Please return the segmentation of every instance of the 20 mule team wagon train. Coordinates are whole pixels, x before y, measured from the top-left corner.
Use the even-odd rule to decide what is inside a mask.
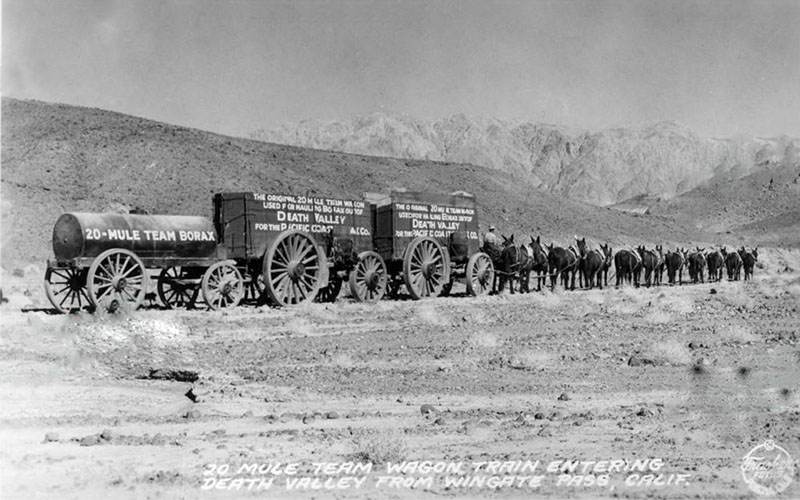
[[[54,259],[49,260],[44,282],[49,300],[58,311],[135,309],[144,302],[151,275],[155,277],[157,295],[165,308],[204,306],[211,309],[227,309],[245,302],[290,305],[313,300],[336,301],[345,282],[354,300],[374,301],[406,291],[414,300],[448,293],[455,281],[464,281],[468,294],[481,295],[491,290],[495,272],[491,258],[479,250],[478,219],[474,197],[461,191],[445,196],[414,192],[392,192],[388,194],[367,194],[361,200],[255,193],[221,193],[214,195],[214,221],[198,216],[78,213],[65,213],[57,220],[53,232]]]

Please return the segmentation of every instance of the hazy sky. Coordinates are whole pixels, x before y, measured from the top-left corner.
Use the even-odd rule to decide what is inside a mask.
[[[365,1],[147,0],[2,0],[2,93],[8,96],[93,106],[234,135],[309,118],[334,119],[383,110],[429,119],[457,113],[514,120],[534,120],[592,129],[658,120],[677,120],[705,136],[800,134],[800,0],[776,1],[489,1],[369,2]]]

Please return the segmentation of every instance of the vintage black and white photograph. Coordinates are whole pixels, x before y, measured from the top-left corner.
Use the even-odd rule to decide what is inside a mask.
[[[0,163],[0,499],[321,499],[800,498],[800,3],[796,0],[2,0]]]

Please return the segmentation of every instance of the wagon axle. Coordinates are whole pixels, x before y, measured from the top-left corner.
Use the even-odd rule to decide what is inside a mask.
[[[296,283],[301,277],[305,275],[306,269],[303,263],[299,261],[293,260],[287,265],[288,273],[289,277]]]

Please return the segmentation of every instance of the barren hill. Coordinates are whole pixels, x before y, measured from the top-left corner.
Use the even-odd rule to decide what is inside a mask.
[[[770,138],[738,137],[726,139],[701,138],[685,127],[671,122],[660,122],[637,127],[592,131],[579,131],[551,125],[531,123],[511,123],[498,120],[476,120],[457,115],[432,122],[421,121],[408,116],[377,113],[366,116],[330,122],[312,120],[284,126],[274,130],[257,130],[250,137],[271,142],[345,152],[380,156],[462,162],[485,166],[519,176],[542,190],[599,205],[609,205],[640,195],[650,195],[667,199],[691,189],[716,175],[729,172],[739,176],[748,174],[755,165],[766,160],[791,163],[800,149],[800,140],[787,137]]]
[[[491,221],[504,233],[542,234],[543,238],[569,242],[575,233],[609,241],[690,241],[703,237],[695,229],[687,229],[667,218],[624,213],[577,202],[540,190],[510,174],[490,168],[464,164],[382,158],[313,150],[225,136],[97,109],[2,98],[2,235],[3,265],[7,267],[15,262],[42,262],[51,255],[51,231],[56,218],[65,211],[101,211],[118,209],[123,206],[144,208],[152,213],[212,215],[211,194],[220,191],[258,191],[314,194],[358,198],[362,192],[405,188],[440,193],[465,190],[477,195],[483,229]]]
[[[671,216],[681,224],[692,225],[701,230],[716,233],[724,233],[781,246],[800,246],[800,160],[790,165],[767,161],[757,166],[753,173],[740,177],[728,174],[719,175],[690,191],[670,200],[659,200],[647,209],[650,214]]]

